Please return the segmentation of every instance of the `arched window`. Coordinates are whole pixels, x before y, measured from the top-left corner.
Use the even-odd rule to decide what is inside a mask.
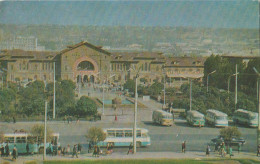
[[[83,71],[90,70],[94,70],[94,66],[91,62],[87,61],[83,61],[79,63],[77,67],[77,70]]]

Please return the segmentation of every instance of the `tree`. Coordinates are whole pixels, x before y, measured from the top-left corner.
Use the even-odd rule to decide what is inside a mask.
[[[76,107],[75,115],[85,116],[90,115],[96,115],[97,113],[97,106],[95,102],[91,99],[85,96],[83,96],[79,99],[81,100],[78,100]]]
[[[127,88],[129,92],[134,92],[135,90],[135,81],[131,79],[129,79],[129,81],[128,79],[124,85],[124,87],[126,90]]]
[[[44,84],[42,81],[34,81],[34,82],[30,84],[27,88],[21,88],[20,90],[20,94],[21,98],[19,102],[20,107],[23,113],[24,113],[28,116],[35,115],[43,114],[44,112],[44,103],[46,99],[46,96],[44,90],[45,85]]]
[[[106,139],[106,135],[102,129],[103,128],[95,127],[91,127],[88,131],[87,136],[86,134],[86,138],[93,142],[94,142],[95,145],[97,142],[104,141]]]
[[[154,83],[150,86],[148,90],[149,90],[150,95],[155,95],[155,96],[160,94],[162,91],[164,87],[164,85],[162,83],[156,82]]]
[[[220,134],[223,138],[225,142],[229,142],[231,141],[233,137],[235,137],[239,138],[241,135],[241,134],[237,127],[227,127],[225,128],[220,130]]]
[[[44,125],[35,124],[31,129],[31,132],[32,136],[37,136],[39,141],[42,143],[44,142]],[[46,134],[47,139],[46,137],[47,142],[50,142],[52,138],[52,133],[53,133],[51,129],[49,128],[47,128],[47,136]]]

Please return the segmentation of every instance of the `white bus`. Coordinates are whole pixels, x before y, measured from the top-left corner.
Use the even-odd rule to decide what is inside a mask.
[[[108,143],[113,145],[114,146],[129,146],[133,141],[133,128],[106,128],[108,129],[103,129],[106,134],[106,138],[104,141],[96,143],[98,144],[96,145],[103,146],[107,146]],[[151,145],[151,143],[150,138],[148,134],[148,130],[143,128],[137,128],[136,133],[136,139],[137,147],[147,146]]]
[[[239,109],[235,111],[233,115],[233,122],[237,124],[241,124],[246,125],[250,127],[257,127],[258,125],[258,113],[253,112],[242,109]]]
[[[157,123],[161,125],[172,126],[173,124],[173,114],[167,112],[162,110],[155,110],[157,111],[153,111],[152,118],[153,122]]]
[[[228,126],[228,121],[227,114],[226,114],[222,112],[214,109],[210,109],[206,111],[207,115],[206,113],[206,123],[213,125],[216,127],[224,127]]]
[[[186,118],[187,122],[188,123],[193,126],[204,126],[205,124],[205,119],[203,114],[197,111],[193,110],[189,111],[188,110]]]

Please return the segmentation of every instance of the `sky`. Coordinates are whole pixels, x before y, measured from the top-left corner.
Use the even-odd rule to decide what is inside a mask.
[[[72,1],[25,1],[0,1],[0,24],[46,24],[69,25],[84,25],[107,26],[170,26],[177,27],[181,26],[190,27],[230,28],[259,28],[259,6],[258,1],[248,0],[170,0],[166,1],[158,0],[134,0],[130,1],[124,0]]]

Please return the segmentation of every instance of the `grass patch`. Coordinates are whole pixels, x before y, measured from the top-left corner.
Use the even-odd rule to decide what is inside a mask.
[[[242,164],[259,164],[260,162],[260,161],[252,160],[254,159],[237,159],[237,161],[238,161]]]
[[[44,164],[94,164],[92,163],[99,164],[207,164],[209,163],[205,161],[189,160],[174,160],[170,159],[154,160],[156,159],[143,160],[139,159],[141,160],[75,160],[57,161],[45,161]]]

